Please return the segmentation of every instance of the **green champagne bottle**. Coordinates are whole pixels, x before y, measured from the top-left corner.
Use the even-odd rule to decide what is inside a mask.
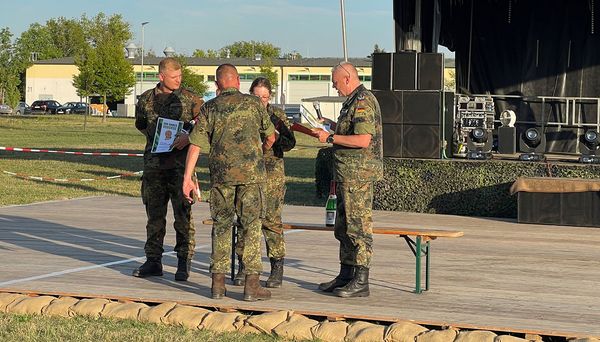
[[[326,226],[331,227],[335,225],[336,214],[337,204],[336,187],[336,183],[333,179],[330,184],[330,190],[328,198],[326,204]]]

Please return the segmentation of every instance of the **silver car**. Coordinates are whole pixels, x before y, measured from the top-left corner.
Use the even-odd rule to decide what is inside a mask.
[[[17,104],[17,105],[14,109],[14,113],[17,115],[30,114],[31,111],[29,105],[22,101]]]
[[[13,110],[9,105],[5,104],[0,104],[0,114],[12,114],[13,112]]]

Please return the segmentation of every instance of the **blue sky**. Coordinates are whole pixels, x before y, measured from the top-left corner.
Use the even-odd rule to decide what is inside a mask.
[[[23,0],[19,1],[3,1],[0,17],[0,27],[8,27],[15,39],[34,22],[45,23],[47,19],[61,17],[78,18],[84,13],[91,18],[101,11],[108,15],[120,14],[130,23],[136,45],[141,43],[141,22],[149,21],[144,30],[145,48],[154,50],[159,56],[166,46],[171,46],[179,53],[189,55],[196,49],[218,49],[235,41],[250,40],[271,42],[286,52],[296,50],[305,57],[343,57],[339,0],[195,0],[162,1],[148,0],[58,0],[54,1],[40,0]],[[348,53],[350,57],[363,57],[371,53],[375,43],[389,52],[393,50],[393,29],[392,0],[345,0]]]

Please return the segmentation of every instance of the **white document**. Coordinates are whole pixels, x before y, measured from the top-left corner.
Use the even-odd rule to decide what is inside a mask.
[[[328,128],[318,121],[318,119],[314,117],[311,113],[307,111],[301,110],[301,114],[310,126],[314,128],[318,128],[329,132]]]
[[[152,146],[151,153],[161,153],[168,152],[172,151],[174,142],[176,137],[179,133],[183,127],[183,122],[176,120],[168,119],[160,117],[158,119],[154,139]]]

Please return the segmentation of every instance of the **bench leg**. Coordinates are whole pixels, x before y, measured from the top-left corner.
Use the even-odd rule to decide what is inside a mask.
[[[422,236],[417,236],[415,242],[408,236],[403,236],[409,247],[412,251],[415,256],[415,293],[419,294],[423,292],[421,285],[422,256],[425,255],[425,291],[429,290],[429,283],[430,279],[429,272],[430,257],[429,256],[430,242],[428,239],[425,243],[425,248],[423,248],[422,243]]]
[[[236,259],[237,259],[236,255],[237,235],[237,224],[233,224],[232,229],[232,239],[231,260],[231,279],[233,282],[235,277]]]

